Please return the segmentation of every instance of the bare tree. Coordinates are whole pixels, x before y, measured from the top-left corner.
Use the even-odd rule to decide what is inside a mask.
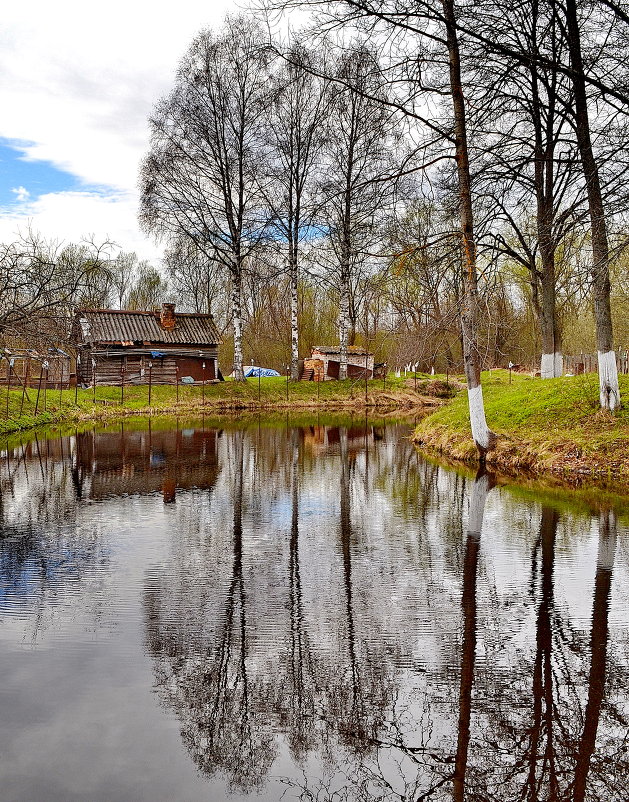
[[[566,34],[572,70],[572,81],[575,104],[575,120],[577,141],[586,184],[592,237],[592,279],[598,356],[600,399],[601,407],[612,411],[620,405],[620,394],[614,346],[610,299],[609,263],[610,259],[606,218],[598,166],[592,146],[584,65],[582,56],[580,27],[575,0],[566,0],[565,9]]]
[[[243,381],[242,356],[242,282],[248,256],[267,234],[269,221],[262,186],[266,178],[260,156],[267,90],[269,56],[261,27],[243,16],[228,19],[219,34],[205,30],[195,39],[180,66],[173,92],[157,106],[151,121],[151,149],[142,166],[141,181],[142,198],[140,218],[145,230],[170,240],[188,237],[199,252],[223,265],[231,281],[234,340],[234,376]]]
[[[302,241],[313,238],[316,229],[318,206],[314,179],[316,170],[322,166],[330,98],[327,82],[314,75],[311,64],[314,57],[321,58],[323,52],[311,53],[301,44],[295,43],[289,50],[281,67],[275,71],[272,80],[272,97],[266,122],[266,134],[270,151],[270,181],[267,188],[266,196],[278,234],[286,244],[290,293],[291,337],[290,371],[292,380],[299,380],[298,288],[300,273],[300,253]]]
[[[322,187],[326,200],[324,216],[335,258],[334,281],[339,293],[339,333],[340,353],[339,379],[347,378],[347,348],[349,343],[351,292],[352,277],[363,262],[367,253],[375,250],[378,227],[387,204],[391,202],[391,182],[382,179],[391,173],[392,159],[399,130],[395,113],[383,103],[384,93],[377,57],[365,44],[358,44],[340,56],[335,73],[334,97],[330,119],[330,146],[328,155],[329,165]]]

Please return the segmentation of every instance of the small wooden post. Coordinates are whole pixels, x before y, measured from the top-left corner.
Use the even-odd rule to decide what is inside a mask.
[[[60,377],[59,400],[59,405],[61,408],[62,404],[63,381],[64,373],[64,365],[62,357],[60,360]]]
[[[22,389],[22,394],[20,408],[20,416],[22,415],[24,403],[25,396],[28,398],[26,387],[28,380],[30,364],[30,357],[26,359],[25,374],[23,378]]]
[[[124,404],[125,377],[125,357],[123,357],[121,363],[121,406],[125,405]]]
[[[152,361],[153,360],[149,361],[149,374],[148,395],[148,405],[150,406],[151,402],[152,380]]]
[[[48,366],[48,362],[47,360],[42,364],[46,364],[45,370],[44,389],[44,393],[43,408],[45,412],[47,409],[47,393],[49,373]]]
[[[11,365],[10,360],[7,356],[7,382],[6,405],[6,418],[8,421],[9,415],[9,396],[10,392],[11,370]]]
[[[175,368],[176,374],[176,400],[178,404],[179,402],[179,367],[177,363]]]
[[[92,360],[92,370],[93,392],[93,402],[96,403],[96,361],[93,357]]]
[[[202,403],[204,406],[205,400],[205,393],[206,367],[206,363],[207,362],[203,361],[202,366]]]

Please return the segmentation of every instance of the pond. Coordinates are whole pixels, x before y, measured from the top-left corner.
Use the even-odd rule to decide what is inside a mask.
[[[465,475],[421,459],[409,442],[409,422],[316,417],[177,422],[141,420],[83,431],[30,435],[5,443],[0,466],[0,796],[4,801],[64,800],[218,800],[350,802],[354,800],[626,800],[629,777],[629,563],[627,510],[603,500],[587,505],[568,494],[544,493],[496,485],[490,476]]]

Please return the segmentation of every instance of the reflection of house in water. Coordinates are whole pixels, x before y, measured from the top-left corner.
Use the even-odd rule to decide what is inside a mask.
[[[85,481],[89,481],[89,498],[99,499],[112,496],[131,495],[144,495],[161,492],[166,503],[175,501],[177,489],[211,489],[218,475],[218,463],[216,451],[217,430],[183,429],[163,431],[129,431],[122,428],[116,431],[93,431],[76,434],[76,467],[81,487]]]
[[[315,425],[303,428],[304,447],[315,456],[340,453],[341,441],[346,438],[348,453],[353,454],[363,452],[373,446],[375,442],[383,438],[383,430],[379,427],[363,423],[358,423],[348,426],[337,426]]]

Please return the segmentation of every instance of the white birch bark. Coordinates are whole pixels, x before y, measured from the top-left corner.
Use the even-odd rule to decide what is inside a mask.
[[[297,266],[296,259],[292,258],[290,268],[291,302],[291,355],[290,374],[293,381],[299,381],[299,345],[298,322],[298,289]]]
[[[620,397],[616,359],[616,355],[614,351],[610,351],[605,353],[598,351],[598,358],[599,386],[600,392],[600,404],[602,408],[613,411],[620,406]]]
[[[495,435],[491,432],[487,426],[483,401],[482,386],[480,385],[468,389],[468,400],[470,415],[470,420],[473,439],[479,448],[485,452],[489,451],[495,439]]]
[[[342,281],[340,302],[339,325],[339,380],[347,379],[347,354],[349,323],[349,290],[347,278],[343,277]]]
[[[234,350],[233,367],[234,379],[237,381],[244,381],[242,346],[242,323],[241,300],[241,287],[240,276],[236,277],[234,275],[232,286],[232,308],[234,339]]]
[[[560,351],[553,353],[543,353],[541,359],[541,378],[546,379],[560,377],[563,375],[563,355]]]

